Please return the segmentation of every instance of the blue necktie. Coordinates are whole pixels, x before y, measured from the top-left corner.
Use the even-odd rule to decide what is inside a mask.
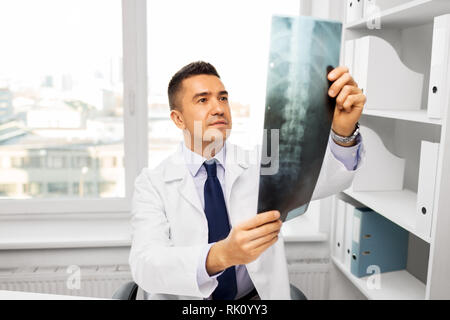
[[[228,235],[230,231],[228,216],[223,193],[220,183],[217,177],[216,161],[208,163],[204,161],[204,165],[207,172],[207,179],[204,186],[205,212],[208,223],[209,234],[208,237],[208,243],[216,242],[225,239]],[[213,300],[234,300],[237,292],[237,285],[236,280],[235,267],[234,266],[225,270],[218,278],[218,285],[212,295]]]

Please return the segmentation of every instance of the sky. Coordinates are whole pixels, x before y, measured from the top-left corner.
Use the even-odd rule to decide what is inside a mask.
[[[0,76],[12,75],[16,78],[23,78],[32,77],[42,74],[63,73],[84,74],[105,61],[105,56],[120,55],[122,51],[121,36],[121,0],[115,0],[66,0],[62,1],[54,0],[1,0],[0,5],[0,37],[2,44],[2,50],[0,50]]]

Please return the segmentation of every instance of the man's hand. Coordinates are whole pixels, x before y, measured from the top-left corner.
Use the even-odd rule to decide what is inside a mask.
[[[350,74],[348,68],[343,66],[340,66],[331,71],[328,75],[328,79],[333,82],[328,92],[329,96],[336,99],[336,106],[333,119],[332,130],[339,135],[344,136],[349,136],[354,132],[356,123],[357,123],[361,115],[364,105],[366,101],[366,97],[356,83]]]
[[[279,221],[280,213],[277,211],[269,211],[260,214],[232,228],[227,238],[214,244],[210,250],[206,262],[206,268],[209,275],[212,275],[222,271],[232,266],[246,264],[255,260],[268,248],[278,240],[278,234],[282,225],[281,219]]]

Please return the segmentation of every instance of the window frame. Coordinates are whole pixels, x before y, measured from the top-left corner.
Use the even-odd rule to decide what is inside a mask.
[[[79,214],[83,216],[87,214],[98,213],[129,213],[131,209],[131,199],[134,188],[134,181],[143,168],[147,167],[148,155],[148,125],[147,120],[148,116],[147,105],[147,51],[146,0],[122,0],[122,22],[123,72],[123,105],[124,111],[123,115],[124,135],[123,143],[124,147],[125,196],[118,198],[68,199],[0,199],[0,217],[8,218],[16,216],[48,217],[49,215]]]

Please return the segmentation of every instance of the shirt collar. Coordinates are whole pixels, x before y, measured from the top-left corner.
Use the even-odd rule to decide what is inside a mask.
[[[185,162],[189,171],[190,171],[191,175],[195,177],[201,168],[203,164],[207,159],[200,155],[194,152],[187,148],[184,142],[182,142],[182,150]],[[218,163],[220,165],[225,169],[225,162],[226,144],[225,142],[220,151],[213,157]]]

